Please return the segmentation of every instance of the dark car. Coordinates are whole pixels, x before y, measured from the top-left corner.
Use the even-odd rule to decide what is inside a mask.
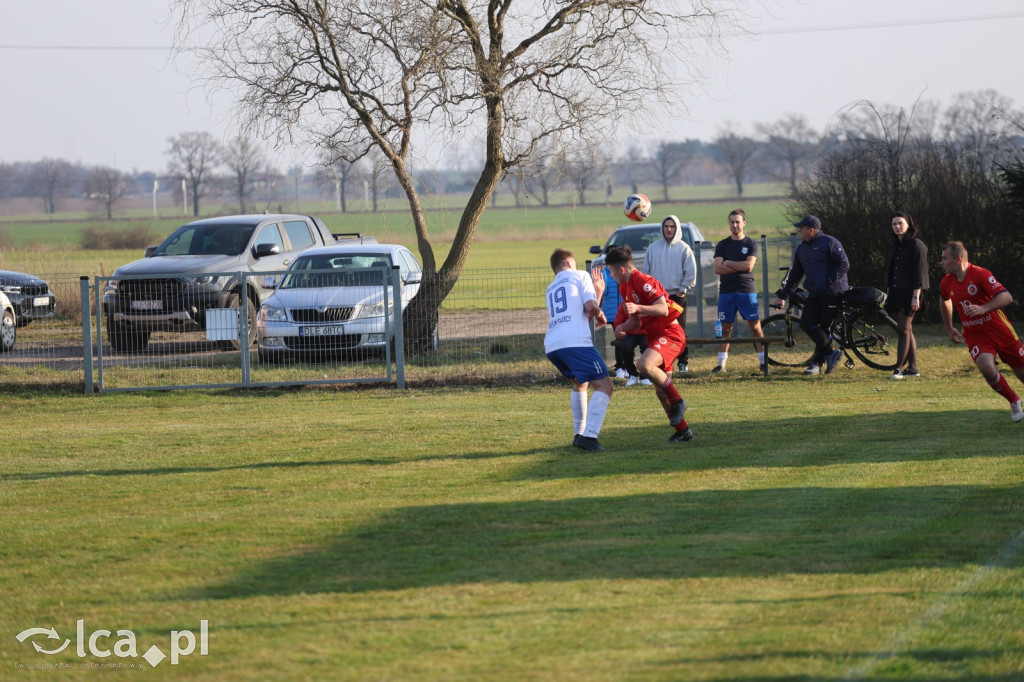
[[[0,270],[0,292],[4,293],[14,308],[17,321],[17,326],[21,327],[36,319],[51,317],[55,315],[55,299],[46,281],[30,274],[11,271]]]
[[[603,266],[608,248],[615,246],[629,245],[632,249],[634,264],[638,269],[642,269],[647,247],[652,243],[662,238],[661,223],[646,223],[621,226],[613,232],[603,247],[597,245],[590,247],[590,253],[597,255],[593,260],[593,268]],[[713,246],[708,243],[699,228],[691,222],[683,222],[680,226],[683,239],[692,249],[697,242],[704,242],[700,255],[700,264],[704,285],[704,300],[709,305],[717,304],[718,278],[713,269]]]

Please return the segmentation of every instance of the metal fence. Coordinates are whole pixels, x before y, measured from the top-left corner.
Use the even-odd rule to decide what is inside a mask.
[[[56,314],[18,328],[14,350],[0,354],[0,383],[7,386],[64,387],[92,392],[235,387],[259,387],[359,383],[407,384],[528,383],[551,378],[555,372],[543,353],[543,338],[547,323],[545,291],[553,276],[548,267],[520,269],[466,270],[438,309],[436,321],[405,320],[406,326],[420,322],[436,329],[436,342],[421,343],[411,349],[391,339],[402,339],[403,327],[390,319],[382,329],[359,332],[383,335],[370,347],[342,339],[301,339],[302,352],[271,353],[268,346],[241,344],[237,341],[248,337],[251,319],[235,310],[213,309],[204,316],[205,329],[149,332],[145,348],[116,349],[110,344],[110,317],[103,314],[103,295],[110,277],[85,278],[61,273],[33,273],[45,279],[56,296]],[[795,242],[792,238],[762,239],[757,273],[764,314],[782,275],[777,269],[790,263]],[[711,274],[702,270],[698,284],[705,293],[690,304],[686,333],[706,337],[716,317],[716,305],[709,303],[714,287],[703,288]],[[365,298],[391,291],[392,300],[401,300],[401,288],[392,275],[363,285]],[[252,276],[244,273],[222,273],[246,281]],[[697,244],[698,257],[713,243]],[[262,291],[265,281],[247,283]],[[736,335],[744,333],[746,325],[736,325]],[[345,323],[332,336],[344,336]],[[271,275],[284,273],[259,273],[260,281]],[[611,349],[605,346],[606,358],[612,359]],[[265,301],[272,288],[261,295]]]

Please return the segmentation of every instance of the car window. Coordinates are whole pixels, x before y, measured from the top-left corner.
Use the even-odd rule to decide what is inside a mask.
[[[283,223],[284,228],[290,242],[292,250],[306,249],[315,243],[308,224],[305,220],[291,220]]]
[[[284,242],[278,225],[274,223],[265,226],[261,228],[254,243],[255,245],[267,243],[272,244],[276,244],[283,252],[285,249]]]
[[[319,254],[314,256],[301,256],[297,258],[280,284],[279,289],[369,286],[383,286],[388,276],[390,261],[386,255],[353,255]],[[331,272],[314,272],[326,270]]]
[[[660,238],[660,226],[655,226],[648,230],[631,229],[616,231],[611,237],[605,248],[605,252],[611,246],[629,245],[632,251],[642,251],[647,249],[650,244]]]
[[[243,251],[254,228],[244,225],[187,225],[178,229],[155,251],[153,255],[210,255],[214,254],[237,255]]]
[[[418,262],[410,251],[403,249],[399,253],[401,254],[401,258],[405,261],[408,272],[421,272],[422,269]]]

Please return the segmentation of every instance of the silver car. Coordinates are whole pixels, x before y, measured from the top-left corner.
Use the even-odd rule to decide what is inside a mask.
[[[644,223],[620,226],[612,234],[603,247],[595,245],[590,248],[590,253],[597,255],[592,264],[594,268],[604,265],[606,251],[613,246],[629,245],[632,251],[634,264],[638,269],[642,269],[647,246],[662,238],[661,223]],[[697,226],[691,222],[685,222],[680,225],[682,239],[696,252],[695,244],[701,242],[700,258],[705,302],[709,305],[717,304],[718,293],[718,278],[714,271],[714,245],[708,242]]]
[[[257,322],[258,355],[262,362],[301,358],[311,360],[352,351],[384,350],[394,336],[391,276],[393,266],[398,266],[401,283],[401,296],[403,309],[418,292],[422,278],[422,268],[412,253],[402,245],[384,244],[326,246],[310,249],[298,256],[281,279],[274,292],[262,303]]]
[[[17,319],[14,306],[5,294],[0,291],[0,313],[2,313],[2,317],[0,317],[0,352],[8,352],[12,351],[15,343],[17,332]]]

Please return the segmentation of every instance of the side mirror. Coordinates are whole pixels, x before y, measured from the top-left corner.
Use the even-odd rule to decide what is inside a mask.
[[[416,284],[422,282],[422,271],[411,271],[407,277],[405,281],[406,284]]]
[[[157,247],[158,246],[147,246],[145,249],[144,253],[144,257],[148,258],[149,257],[156,251]]]
[[[596,245],[590,247],[589,252],[592,254],[600,254],[601,252],[601,246]]]
[[[268,289],[275,289],[278,284],[278,276],[265,276],[262,284],[263,288]]]
[[[281,250],[279,245],[271,243],[260,243],[255,246],[253,250],[253,255],[257,259],[273,255],[281,254]]]

